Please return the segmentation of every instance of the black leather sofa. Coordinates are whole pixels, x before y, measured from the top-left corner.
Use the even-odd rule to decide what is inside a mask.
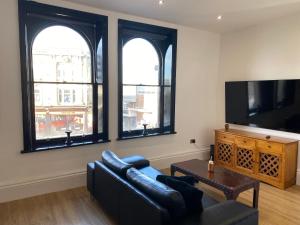
[[[174,211],[180,212],[181,197],[173,189],[166,187],[160,188],[162,184],[156,180],[156,176],[162,174],[160,171],[150,166],[150,162],[141,156],[132,156],[119,159],[115,154],[110,151],[105,151],[102,155],[102,161],[96,161],[87,165],[87,187],[92,196],[98,201],[103,209],[107,213],[115,220],[116,224],[123,225],[165,225],[169,224],[188,225],[258,225],[258,211],[240,203],[233,201],[218,202],[204,193],[202,200],[203,212],[199,213],[190,214],[179,220],[174,219]],[[169,202],[169,206],[173,207],[173,213],[164,203]],[[143,192],[143,188],[148,189]]]

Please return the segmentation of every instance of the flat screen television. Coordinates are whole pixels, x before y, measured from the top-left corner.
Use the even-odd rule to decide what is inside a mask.
[[[276,130],[296,133],[300,133],[300,80],[267,80],[265,81],[243,81],[227,82],[225,83],[226,119],[226,123],[242,125]]]

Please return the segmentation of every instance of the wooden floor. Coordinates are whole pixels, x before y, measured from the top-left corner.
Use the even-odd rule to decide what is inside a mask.
[[[12,202],[0,204],[0,225],[115,225],[104,213],[99,205],[95,201],[91,200],[89,195],[85,188],[79,188],[71,190],[49,194]],[[260,225],[300,225],[300,186],[295,186],[284,191],[265,184],[261,184],[261,188],[259,200]],[[203,185],[200,185],[208,194],[220,200],[224,199],[223,194]],[[238,200],[246,204],[251,205],[252,195],[252,191],[248,191],[241,194]]]
[[[96,201],[90,199],[90,196],[85,187],[56,193],[48,194],[27,199],[1,204],[0,205],[0,225],[115,225],[104,213],[96,202]]]

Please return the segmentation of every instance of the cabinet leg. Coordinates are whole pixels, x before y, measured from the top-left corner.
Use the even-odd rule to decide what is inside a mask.
[[[259,196],[260,183],[259,182],[254,186],[253,199],[253,208],[257,208],[256,209],[258,208],[258,204]]]

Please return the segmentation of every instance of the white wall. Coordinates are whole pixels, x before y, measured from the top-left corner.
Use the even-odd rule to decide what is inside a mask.
[[[174,161],[195,157],[206,157],[209,144],[213,142],[213,130],[216,125],[216,95],[219,59],[219,46],[220,36],[216,34],[190,28],[132,16],[110,12],[56,0],[44,0],[43,2],[101,14],[109,16],[109,68],[110,102],[109,111],[110,119],[109,123],[111,143],[46,152],[27,154],[19,154],[23,147],[22,132],[21,85],[17,4],[17,0],[2,0],[0,4],[0,28],[1,32],[0,39],[0,202],[72,187],[84,184],[86,163],[100,158],[101,152],[105,149],[109,148],[121,155],[141,154],[152,160],[154,164],[160,167],[165,167]],[[116,142],[117,134],[117,18],[126,19],[177,28],[178,32],[178,48],[176,114],[176,130],[178,134],[174,135]],[[192,145],[188,142],[190,138],[196,138],[198,145]]]
[[[282,18],[259,25],[238,31],[222,35],[221,42],[220,64],[219,81],[218,106],[218,122],[219,126],[223,126],[225,116],[224,85],[224,81],[253,80],[284,79],[300,79],[300,14]],[[263,129],[251,128],[239,126],[239,128],[272,135],[276,135],[300,140],[300,135],[289,133],[272,131]],[[298,176],[297,183],[300,184],[300,154],[298,154]]]

